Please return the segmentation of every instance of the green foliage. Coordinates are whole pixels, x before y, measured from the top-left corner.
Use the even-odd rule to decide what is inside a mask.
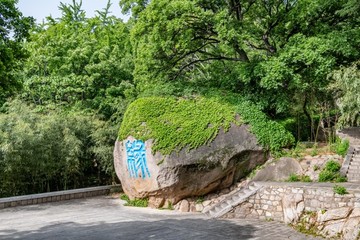
[[[7,97],[11,96],[15,91],[21,89],[21,82],[19,78],[19,72],[22,71],[22,62],[27,58],[27,52],[24,50],[22,42],[27,39],[29,34],[28,32],[34,23],[34,19],[30,17],[24,17],[20,11],[16,8],[17,0],[2,0],[0,3],[0,75],[1,82],[0,83],[0,105],[2,105]]]
[[[6,114],[0,114],[0,197],[12,196],[50,191],[70,189],[108,183],[109,176],[101,170],[108,165],[102,166],[102,160],[92,149],[101,146],[105,147],[105,142],[93,135],[94,129],[103,122],[84,113],[67,113],[59,111],[55,111],[41,112],[18,101],[8,103]]]
[[[234,107],[230,105],[220,103],[212,99],[208,99],[199,97],[194,99],[178,99],[171,97],[151,97],[147,98],[141,98],[132,103],[126,111],[119,133],[119,139],[125,139],[128,135],[143,140],[154,139],[153,151],[159,151],[164,154],[168,154],[174,150],[179,151],[186,146],[190,149],[196,148],[213,140],[221,128],[225,131],[229,129],[231,121],[235,123],[235,114]]]
[[[97,16],[87,19],[80,5],[74,1],[72,5],[61,4],[60,8],[64,17],[56,21],[50,17],[44,25],[38,27],[31,36],[32,41],[26,44],[26,48],[30,52],[30,56],[26,64],[24,74],[24,86],[22,98],[27,101],[42,106],[54,105],[58,107],[90,109],[98,112],[105,119],[110,119],[114,116],[120,121],[130,98],[131,99],[136,95],[132,76],[133,66],[131,55],[132,49],[129,40],[129,29],[121,20],[109,15],[108,9],[97,11]]]
[[[347,139],[341,139],[337,137],[334,143],[332,144],[331,145],[331,150],[332,150],[337,153],[337,154],[343,156],[344,158],[347,153],[348,149],[350,145],[349,144],[349,140]]]
[[[312,149],[310,154],[312,155],[310,156],[314,156],[318,155],[317,143],[316,145],[315,143]]]
[[[357,9],[355,4],[349,4],[347,0],[335,1],[316,1],[302,0],[293,2],[280,0],[270,1],[238,1],[166,0],[141,1],[137,0],[122,0],[121,4],[128,10],[132,7],[140,9],[135,14],[137,18],[131,31],[131,41],[134,47],[135,67],[134,75],[140,92],[164,82],[172,83],[181,81],[186,86],[192,85],[196,88],[216,88],[238,93],[255,102],[264,110],[273,114],[287,114],[297,108],[302,112],[318,111],[317,105],[332,97],[327,90],[330,79],[326,77],[343,62],[347,63],[357,60],[360,55],[358,47],[360,36],[357,29],[359,25],[358,16],[353,9]]]
[[[327,162],[324,169],[331,172],[335,173],[339,171],[341,168],[341,164],[339,162],[332,160],[331,160]]]
[[[290,182],[312,182],[311,178],[309,176],[305,175],[303,175],[291,174],[287,180],[285,181]]]
[[[315,236],[323,236],[319,234],[317,226],[317,220],[316,222],[317,217],[317,213],[315,212],[309,211],[305,211],[301,216],[298,222],[293,225],[294,228],[298,231],[305,234]]]
[[[314,165],[313,168],[314,171],[316,171],[320,170],[320,166],[318,165]]]
[[[205,197],[201,196],[197,198],[195,203],[198,204],[203,203],[205,199],[203,198]]]
[[[147,207],[148,205],[148,200],[147,198],[141,199],[137,199],[131,200],[126,194],[122,194],[121,196],[120,194],[120,199],[125,201],[127,202],[123,205],[125,206],[142,207]]]
[[[340,163],[336,161],[332,160],[331,160],[327,162],[324,168],[319,174],[319,182],[344,182],[348,180],[346,178],[341,176],[339,170],[340,172],[341,167]]]
[[[335,185],[333,188],[334,193],[341,195],[349,194],[348,193],[348,192],[346,188],[342,186],[338,185]]]
[[[287,180],[287,182],[299,182],[300,181],[300,177],[296,174],[294,174],[292,173]]]
[[[257,106],[250,101],[243,99],[241,96],[233,94],[228,94],[225,96],[221,95],[217,95],[218,100],[221,101],[223,99],[235,106],[235,111],[241,116],[241,120],[245,123],[248,123],[250,126],[250,131],[255,134],[260,144],[266,148],[273,152],[278,151],[283,147],[287,146],[291,146],[295,141],[293,136],[280,124],[274,121],[269,119]],[[211,93],[212,96],[215,93]]]
[[[360,91],[360,62],[357,62],[348,67],[343,67],[338,70],[335,70],[330,77],[334,80],[332,85],[329,88],[334,94],[341,112],[342,114],[339,120],[339,126],[345,126],[360,125],[360,98],[357,96]]]
[[[249,101],[243,100],[240,96],[232,95],[221,96],[213,92],[204,93],[204,97],[199,97],[192,99],[178,99],[171,97],[152,97],[139,99],[130,105],[127,111],[119,132],[119,139],[124,139],[130,135],[138,139],[146,140],[151,139],[155,140],[153,151],[160,151],[165,154],[169,153],[174,150],[178,151],[185,147],[196,148],[209,142],[216,137],[216,136],[221,127],[226,131],[230,126],[231,122],[239,124],[244,122],[250,124],[250,131],[255,134],[260,144],[270,151],[277,151],[284,146],[288,146],[294,143],[294,137],[279,124],[271,120],[254,105]],[[239,114],[241,121],[235,121],[235,114]]]

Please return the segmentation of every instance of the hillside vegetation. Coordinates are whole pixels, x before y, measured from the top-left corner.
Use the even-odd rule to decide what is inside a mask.
[[[111,2],[96,12],[95,17],[87,18],[80,1],[73,0],[70,4],[60,3],[62,17],[55,19],[49,16],[43,24],[35,24],[33,17],[26,17],[16,8],[17,0],[2,0],[0,4],[0,121],[0,197],[112,183],[115,179],[112,164],[112,149],[120,127],[120,137],[131,134],[157,138],[158,148],[166,152],[186,146],[194,148],[213,139],[220,128],[228,128],[231,122],[249,124],[262,145],[274,152],[297,141],[314,141],[321,132],[327,132],[328,127],[360,126],[360,99],[358,95],[360,84],[360,6],[358,0],[269,0],[234,0],[230,1],[202,0],[119,0],[123,12],[132,15],[127,23],[109,13]],[[145,106],[136,116],[130,109]],[[331,133],[324,137],[329,143],[334,139]],[[190,130],[198,134],[187,139]],[[157,101],[157,107],[149,104],[149,100]],[[147,126],[138,125],[143,117]],[[233,120],[237,113],[240,117],[240,122]]]

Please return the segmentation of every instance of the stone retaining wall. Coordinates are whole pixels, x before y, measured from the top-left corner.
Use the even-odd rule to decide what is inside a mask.
[[[306,228],[315,227],[320,234],[328,236],[334,236],[343,234],[344,239],[356,239],[351,237],[358,234],[360,230],[360,184],[350,184],[344,183],[339,185],[344,186],[349,193],[344,195],[335,194],[333,188],[334,184],[328,183],[271,183],[259,182],[263,187],[254,195],[248,198],[248,200],[235,207],[232,211],[223,216],[225,218],[253,218],[265,220],[274,220],[289,223],[296,224],[300,222],[307,224]]]
[[[86,188],[70,190],[45,193],[20,196],[5,198],[0,198],[0,209],[11,207],[22,206],[36,204],[61,201],[75,199],[91,197],[96,196],[109,194],[112,190],[117,189],[121,189],[119,185],[114,185],[112,186],[105,186]]]

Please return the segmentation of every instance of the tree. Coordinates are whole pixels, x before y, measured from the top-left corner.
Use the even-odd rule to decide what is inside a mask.
[[[360,126],[360,99],[359,95],[360,89],[360,62],[357,62],[348,67],[343,67],[338,70],[335,70],[330,77],[330,78],[334,80],[333,84],[330,87],[334,94],[342,114],[339,122],[341,126]]]
[[[133,84],[132,72],[133,66],[131,56],[132,49],[129,40],[129,31],[127,25],[117,18],[109,14],[110,3],[102,10],[97,12],[97,17],[85,19],[85,14],[81,9],[81,4],[74,1],[72,5],[62,4],[63,17],[57,21],[50,18],[46,24],[31,36],[32,42],[26,45],[31,55],[25,68],[24,97],[27,100],[39,105],[53,104],[66,107],[78,106],[98,111],[108,120],[117,110],[123,111],[126,104],[125,98],[132,94]]]
[[[21,63],[27,56],[27,54],[23,47],[22,41],[27,39],[29,35],[29,30],[33,25],[34,19],[30,17],[24,17],[20,11],[16,8],[17,0],[2,0],[0,3],[0,104],[2,104],[5,100],[8,97],[21,87],[21,82],[18,77],[16,71],[21,69]]]
[[[359,23],[348,13],[341,13],[347,1],[313,1],[305,0],[293,1],[273,0],[269,1],[251,0],[218,1],[188,0],[153,0],[138,14],[132,33],[132,41],[135,54],[135,67],[134,76],[141,92],[161,83],[181,84],[194,89],[214,87],[241,93],[261,106],[265,111],[273,116],[286,113],[294,102],[303,105],[304,114],[309,116],[308,109],[311,104],[322,98],[327,98],[328,74],[343,62],[351,62],[359,58]],[[125,1],[132,6],[139,5],[138,1]]]

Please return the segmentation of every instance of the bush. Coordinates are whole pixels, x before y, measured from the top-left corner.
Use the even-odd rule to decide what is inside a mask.
[[[347,153],[348,149],[350,145],[348,140],[347,139],[343,140],[339,138],[336,138],[336,140],[334,144],[332,144],[331,149],[337,153],[337,154],[343,156],[344,158]]]
[[[341,168],[341,166],[339,162],[332,160],[331,160],[327,162],[325,166],[325,170],[329,171],[333,173],[337,173]]]
[[[336,178],[336,174],[333,173],[333,172],[325,170],[324,170],[320,172],[319,175],[319,182],[327,182],[332,181]]]
[[[291,174],[287,180],[287,182],[299,182],[300,181],[300,177],[296,174]]]
[[[333,188],[333,189],[336,194],[343,195],[348,194],[347,189],[345,187],[337,185],[336,184]]]
[[[340,163],[336,161],[332,160],[331,160],[327,162],[324,168],[319,174],[319,182],[345,182],[346,180],[346,178],[341,176],[339,170],[340,172],[341,167]]]
[[[311,178],[309,176],[305,175],[303,175],[291,174],[287,180],[287,182],[312,182]]]

